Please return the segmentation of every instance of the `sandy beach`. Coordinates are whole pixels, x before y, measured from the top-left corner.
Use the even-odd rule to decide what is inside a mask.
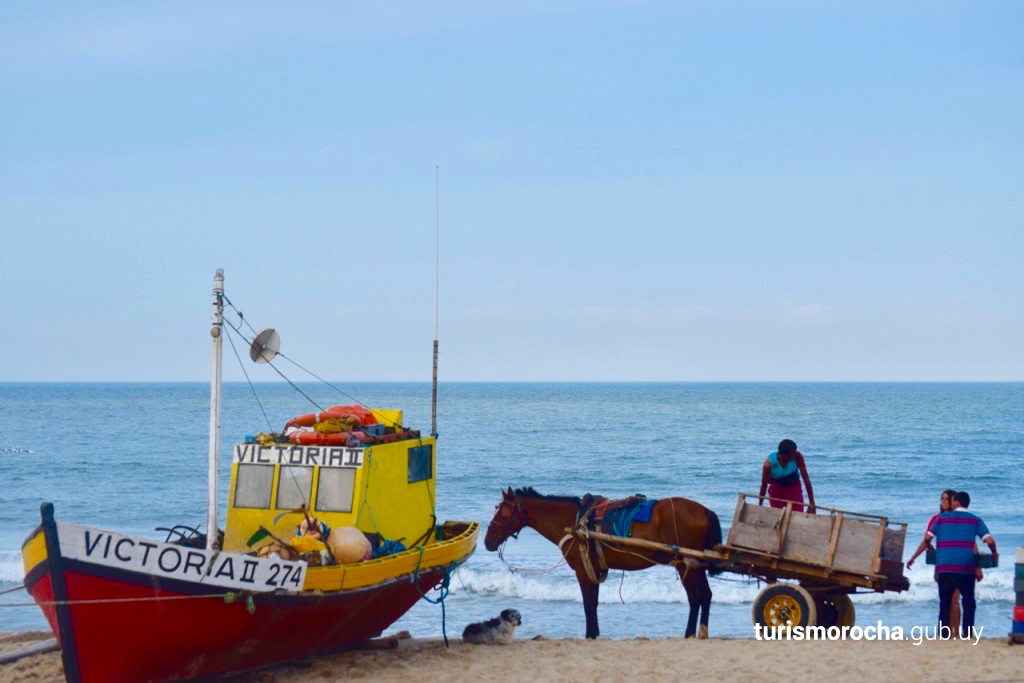
[[[629,640],[538,639],[517,641],[505,646],[473,646],[454,640],[447,650],[441,641],[403,641],[397,649],[346,651],[223,680],[260,683],[297,683],[301,681],[401,681],[446,682],[528,678],[538,681],[575,681],[589,679],[655,681],[707,681],[785,679],[808,681],[842,680],[872,682],[894,680],[909,683],[1024,681],[1024,646],[1010,646],[1005,639],[982,639],[977,645],[967,642],[827,642],[762,642],[746,639],[683,640],[638,638]],[[26,658],[0,667],[0,681],[63,681],[60,653],[54,652]],[[0,634],[0,654],[50,637],[49,633]]]

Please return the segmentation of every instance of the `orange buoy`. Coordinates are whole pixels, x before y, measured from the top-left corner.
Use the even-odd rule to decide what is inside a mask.
[[[372,545],[361,530],[355,527],[350,526],[333,529],[326,542],[335,558],[339,563],[346,564],[370,559],[372,555]]]

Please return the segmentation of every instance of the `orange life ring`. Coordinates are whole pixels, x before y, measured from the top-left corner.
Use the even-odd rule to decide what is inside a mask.
[[[361,431],[346,431],[327,433],[312,431],[294,431],[288,437],[290,442],[301,445],[324,445],[361,446],[376,443],[377,439]]]
[[[372,411],[362,406],[356,405],[351,405],[347,406],[335,406],[325,409],[321,415],[321,420],[331,418],[336,419],[344,415],[349,415],[355,418],[364,425],[376,424],[378,421]]]
[[[305,414],[291,418],[285,425],[285,430],[294,427],[310,427],[317,423],[331,419],[340,420],[347,418],[352,422],[354,428],[378,423],[372,411],[361,406],[333,406],[321,412]]]

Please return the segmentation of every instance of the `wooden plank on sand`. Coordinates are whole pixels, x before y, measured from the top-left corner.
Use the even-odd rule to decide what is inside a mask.
[[[48,639],[17,650],[0,655],[0,665],[7,664],[29,656],[60,650],[56,637]]]

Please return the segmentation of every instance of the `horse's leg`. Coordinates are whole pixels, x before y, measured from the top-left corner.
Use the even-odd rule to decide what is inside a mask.
[[[598,619],[597,615],[599,591],[600,584],[591,582],[584,572],[581,570],[577,572],[577,577],[581,590],[586,620],[586,639],[596,639],[599,635]]]
[[[700,589],[697,574],[703,574],[703,570],[699,570],[695,568],[689,568],[683,564],[676,567],[687,595],[689,610],[688,618],[685,633],[685,638],[689,638],[696,635],[698,618],[701,602]]]
[[[712,591],[709,582],[706,570],[702,569],[697,571],[698,577],[697,584],[700,597],[700,607],[701,611],[700,622],[700,627],[698,635],[698,639],[707,639],[709,636],[708,629],[709,615],[712,598]]]

